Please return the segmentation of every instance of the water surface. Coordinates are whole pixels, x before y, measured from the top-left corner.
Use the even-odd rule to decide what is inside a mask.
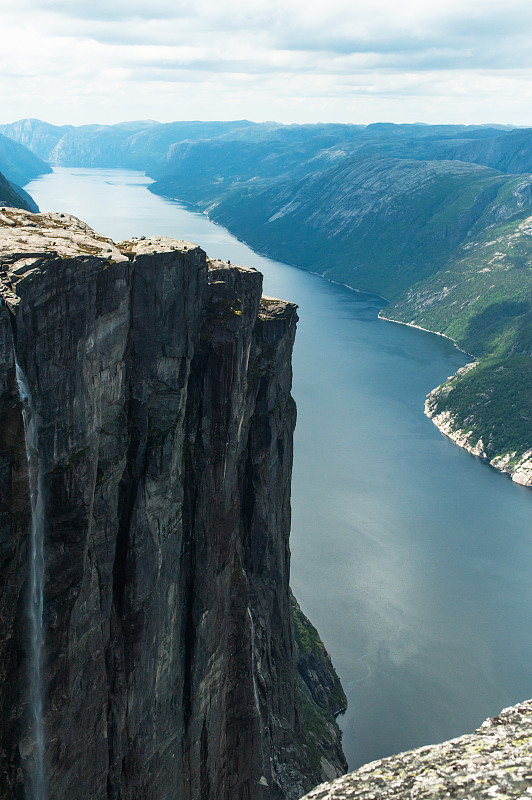
[[[532,695],[532,491],[516,485],[444,438],[423,414],[424,396],[468,359],[443,338],[376,319],[383,302],[378,298],[357,293],[290,266],[259,256],[204,216],[147,192],[148,178],[131,171],[59,168],[25,187],[43,210],[69,211],[115,239],[154,234],[169,235],[199,243],[211,256],[258,268],[264,275],[265,293],[298,303],[300,318],[294,358],[294,394],[298,407],[293,485],[292,584],[299,601],[321,633],[348,694],[349,710],[340,721],[344,731],[344,746],[351,768],[391,753],[472,731],[484,718]]]

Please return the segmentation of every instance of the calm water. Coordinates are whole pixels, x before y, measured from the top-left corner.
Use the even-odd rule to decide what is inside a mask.
[[[134,172],[60,168],[26,186],[43,210],[69,211],[115,239],[160,233],[200,243],[210,255],[261,269],[266,293],[299,303],[300,319],[294,361],[294,393],[298,406],[293,490],[292,585],[303,608],[317,626],[331,654],[349,698],[349,709],[341,721],[346,754],[351,768],[384,755],[471,731],[486,717],[532,694],[532,491],[517,486],[445,439],[422,413],[425,394],[463,364],[467,358],[443,338],[377,320],[380,299],[356,293],[295,268],[259,256],[208,219],[147,192],[148,179]]]

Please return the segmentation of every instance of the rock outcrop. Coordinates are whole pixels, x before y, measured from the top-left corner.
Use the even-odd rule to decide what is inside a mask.
[[[303,800],[405,800],[443,800],[450,797],[459,800],[506,800],[531,797],[532,780],[532,700],[504,710],[497,716],[487,720],[475,733],[457,738],[440,744],[428,746],[373,762],[332,783],[319,786],[308,794]]]
[[[35,215],[6,208],[0,215],[0,600],[0,797],[4,800],[25,799],[34,747],[28,732],[28,565],[31,516],[23,422],[15,375],[15,359],[26,377],[38,429],[38,456],[44,500],[44,612],[43,719],[47,781],[53,800],[216,800],[289,800],[345,768],[337,731],[327,721],[329,740],[325,745],[307,732],[298,683],[289,587],[290,484],[295,406],[291,396],[291,353],[297,316],[295,305],[261,296],[261,274],[207,258],[197,245],[165,238],[137,239],[116,244],[66,214]]]

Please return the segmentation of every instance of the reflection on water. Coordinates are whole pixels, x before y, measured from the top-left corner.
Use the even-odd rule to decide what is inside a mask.
[[[158,233],[197,242],[212,256],[259,268],[265,275],[265,293],[298,302],[300,319],[294,359],[294,394],[298,405],[293,488],[292,582],[296,596],[323,636],[349,697],[349,709],[341,721],[346,752],[351,768],[380,756],[468,732],[504,706],[532,696],[532,493],[498,474],[442,437],[423,413],[424,395],[468,359],[443,338],[377,320],[380,299],[352,292],[300,270],[259,256],[206,218],[146,192],[149,179],[135,172],[63,168],[26,186],[43,210],[69,211],[115,239]]]

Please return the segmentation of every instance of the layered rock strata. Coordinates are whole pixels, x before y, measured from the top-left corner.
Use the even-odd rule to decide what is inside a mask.
[[[277,800],[296,797],[344,766],[338,733],[331,729],[326,749],[307,733],[298,688],[289,585],[290,483],[295,406],[291,396],[291,354],[297,316],[295,305],[262,296],[260,273],[211,260],[194,244],[162,238],[135,239],[117,244],[97,234],[76,218],[61,214],[36,215],[7,209],[0,213],[0,607],[0,798],[26,799],[32,744],[28,731],[28,559],[31,516],[21,404],[15,378],[15,358],[26,377],[37,419],[41,476],[44,493],[44,652],[43,686],[46,778],[53,800],[170,800]]]
[[[507,800],[532,797],[532,700],[504,710],[497,716],[487,720],[476,732],[440,744],[428,746],[373,762],[332,783],[319,786],[308,794],[303,800],[411,800],[443,800],[450,797],[459,800]]]

